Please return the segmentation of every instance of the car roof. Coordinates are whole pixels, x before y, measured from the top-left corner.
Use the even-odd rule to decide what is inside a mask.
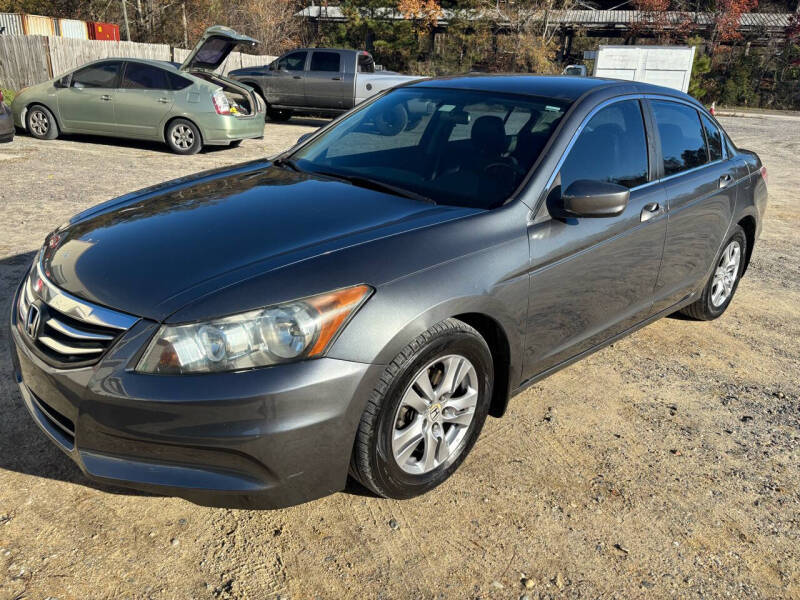
[[[484,91],[546,97],[574,102],[588,92],[603,89],[620,94],[631,93],[650,93],[662,95],[669,95],[697,102],[688,95],[673,89],[639,82],[601,78],[560,75],[504,74],[491,74],[479,73],[474,74],[427,79],[410,82],[403,87],[424,87]]]

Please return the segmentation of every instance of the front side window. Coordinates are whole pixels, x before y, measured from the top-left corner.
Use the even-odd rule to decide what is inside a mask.
[[[139,63],[129,62],[126,66],[125,72],[122,83],[122,87],[128,89],[151,90],[165,90],[170,89],[167,72],[162,69],[149,65]]]
[[[707,116],[703,115],[702,117],[703,127],[704,128],[708,145],[709,155],[710,162],[721,160],[724,156],[722,134],[720,130]]]
[[[660,139],[664,170],[664,175],[668,176],[708,163],[708,155],[704,136],[698,112],[690,106],[670,101],[651,101]]]
[[[536,160],[569,105],[561,100],[476,91],[429,88],[399,88],[354,112],[290,156],[301,170],[344,178],[377,181],[421,195],[441,204],[487,209],[500,205],[517,189]]]
[[[333,52],[323,52],[315,51],[312,55],[310,69],[312,71],[335,72],[340,72],[340,54]]]
[[[295,52],[287,55],[278,61],[277,66],[278,70],[297,71],[303,71],[305,65],[307,52]]]
[[[88,66],[73,73],[71,87],[78,88],[112,88],[116,87],[121,65],[121,62],[108,62]]]
[[[566,190],[575,180],[588,180],[614,183],[629,188],[644,184],[648,179],[648,155],[644,125],[640,105],[637,100],[626,100],[614,103],[598,111],[589,121],[579,135],[563,164],[560,172],[561,178],[561,189]]]

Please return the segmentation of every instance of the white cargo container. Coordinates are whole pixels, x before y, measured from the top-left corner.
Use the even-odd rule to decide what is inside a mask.
[[[76,39],[89,39],[89,32],[87,23],[85,21],[61,18],[56,20],[57,33],[60,37]]]
[[[673,46],[621,46],[601,45],[597,53],[593,76],[644,82],[676,89],[684,92],[688,91],[695,51],[695,47]]]
[[[24,35],[23,19],[21,14],[9,13],[0,13],[0,34],[11,35]]]

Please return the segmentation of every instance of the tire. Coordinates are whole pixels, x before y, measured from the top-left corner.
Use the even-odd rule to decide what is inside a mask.
[[[57,138],[59,134],[58,125],[54,116],[51,111],[42,105],[34,105],[27,111],[26,118],[26,127],[28,132],[35,138],[45,140],[52,140]]]
[[[706,321],[716,319],[724,313],[733,298],[744,270],[747,253],[747,238],[742,228],[737,225],[723,246],[715,261],[714,269],[699,299],[681,310],[681,313],[693,319]]]
[[[291,118],[293,113],[291,110],[283,109],[276,109],[268,106],[267,110],[267,114],[270,120],[278,122],[283,122],[287,121]]]
[[[167,144],[174,153],[182,155],[192,155],[198,153],[202,148],[202,138],[199,130],[191,121],[179,118],[170,122],[167,128],[165,137]]]
[[[461,464],[476,441],[488,414],[494,374],[491,353],[485,341],[476,330],[465,323],[454,319],[446,319],[420,335],[400,352],[387,367],[371,395],[358,427],[351,463],[351,474],[363,485],[380,496],[398,499],[410,498],[424,493],[443,483]],[[461,373],[452,394],[437,395],[446,388],[448,373]],[[420,381],[430,383],[428,394],[434,397],[433,403],[422,399]],[[410,408],[409,400],[421,410]]]

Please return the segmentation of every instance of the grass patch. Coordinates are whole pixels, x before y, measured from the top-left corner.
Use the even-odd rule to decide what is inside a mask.
[[[13,90],[8,89],[4,88],[0,88],[2,90],[2,94],[6,103],[10,105],[14,98],[16,94],[17,93]]]

